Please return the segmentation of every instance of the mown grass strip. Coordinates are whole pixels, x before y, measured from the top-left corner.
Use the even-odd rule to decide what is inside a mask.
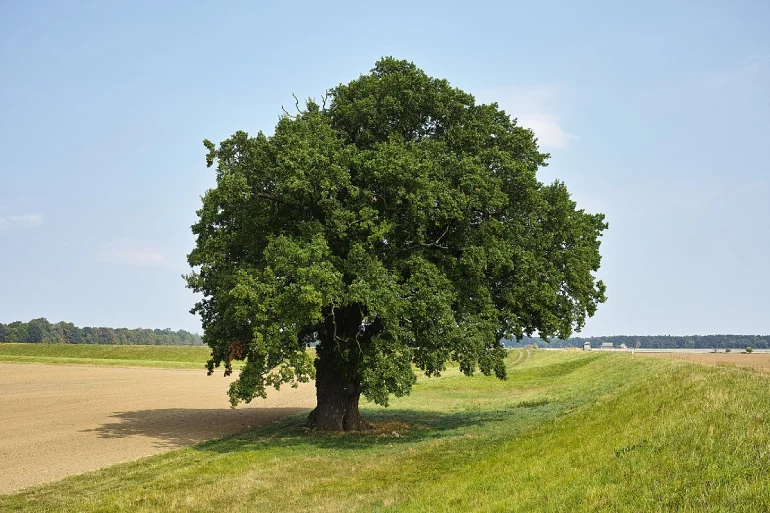
[[[27,363],[73,365],[123,366],[201,369],[210,357],[209,347],[191,346],[150,346],[128,345],[44,344],[30,344],[0,343],[0,362],[13,363]]]
[[[48,357],[26,356],[0,355],[0,362],[9,363],[41,364],[50,365],[83,365],[106,366],[150,367],[157,368],[201,369],[205,368],[205,364],[201,362],[184,362],[161,360],[163,361],[143,360],[118,359],[75,358],[65,357]]]

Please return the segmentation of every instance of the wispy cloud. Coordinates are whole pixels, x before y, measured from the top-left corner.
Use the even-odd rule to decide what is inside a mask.
[[[747,72],[759,72],[767,69],[770,62],[770,55],[751,55],[744,58],[741,64],[742,69]]]
[[[33,214],[19,215],[9,216],[8,219],[13,225],[26,228],[30,228],[39,226],[43,224],[43,215],[40,213],[31,213]]]
[[[141,241],[121,239],[109,242],[104,245],[98,259],[99,261],[115,263],[134,266],[163,266],[168,264],[168,259],[166,253],[151,244]]]
[[[40,213],[30,213],[32,214],[17,215],[13,215],[5,217],[0,217],[0,230],[6,230],[14,228],[33,228],[38,227],[43,224],[43,215]]]
[[[549,114],[535,113],[522,115],[518,119],[520,125],[524,127],[529,128],[534,132],[541,146],[548,148],[562,149],[566,148],[569,142],[580,140],[577,136],[566,132],[561,128],[559,117]]]
[[[557,89],[549,87],[535,87],[523,89],[502,89],[483,91],[477,95],[479,100],[486,103],[497,102],[509,115],[518,119],[519,125],[531,129],[535,134],[541,147],[548,149],[565,149],[570,142],[579,140],[579,138],[563,129],[561,118],[555,113],[557,109],[556,105],[559,94]]]
[[[738,86],[745,83],[753,83],[758,81],[758,76],[766,73],[770,67],[770,55],[750,55],[731,66],[726,67],[717,71],[712,71],[706,74],[703,80],[704,85],[709,89],[718,90]]]

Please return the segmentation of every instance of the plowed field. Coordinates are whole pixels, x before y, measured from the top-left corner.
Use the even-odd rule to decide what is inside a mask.
[[[315,387],[310,382],[297,389],[288,387],[269,392],[267,400],[258,399],[234,410],[229,407],[226,391],[231,380],[222,377],[221,371],[210,377],[202,370],[171,370],[167,369],[9,364],[0,364],[0,493],[6,493],[36,484],[181,447],[255,427],[313,407],[315,402]]]

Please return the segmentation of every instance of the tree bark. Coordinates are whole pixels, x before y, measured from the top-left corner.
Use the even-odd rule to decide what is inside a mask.
[[[369,425],[361,416],[359,410],[360,384],[351,381],[348,377],[334,371],[319,358],[316,368],[317,407],[308,416],[308,427],[319,430],[328,431],[357,431],[369,429]]]
[[[370,424],[360,416],[359,401],[361,393],[361,384],[358,370],[360,351],[355,336],[360,324],[360,313],[350,312],[339,312],[323,325],[325,330],[320,344],[316,347],[317,357],[315,362],[316,372],[317,406],[309,415],[307,425],[312,429],[327,431],[360,431],[370,429]]]

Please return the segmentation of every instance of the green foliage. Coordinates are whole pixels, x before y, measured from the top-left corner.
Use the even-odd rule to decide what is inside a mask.
[[[51,323],[45,318],[32,319],[27,323],[17,321],[7,324],[0,323],[0,342],[23,343],[78,344],[160,345],[202,345],[200,335],[183,330],[173,331],[169,329],[138,329],[98,327],[88,327],[78,328],[74,324],[66,322]]]
[[[753,347],[749,346],[747,346],[745,350],[748,353],[752,353],[753,351]]]
[[[243,359],[247,362],[230,392],[233,403],[265,395],[266,387],[308,380],[314,372],[304,347],[320,343],[319,357],[337,360],[315,368],[343,375],[348,385],[379,404],[387,404],[390,395],[406,395],[415,381],[411,362],[430,376],[439,376],[451,359],[465,375],[479,371],[505,378],[503,339],[534,334],[565,338],[578,329],[605,299],[603,283],[593,276],[600,266],[599,237],[607,227],[602,214],[589,214],[577,208],[562,182],[543,185],[535,175],[549,156],[539,151],[535,135],[494,105],[477,105],[473,97],[403,61],[384,57],[368,75],[331,90],[322,107],[310,100],[303,111],[280,118],[273,136],[238,132],[218,145],[206,140],[208,166],[216,166],[217,186],[206,193],[193,230],[198,240],[188,259],[194,271],[186,277],[189,287],[204,296],[192,311],[201,314],[205,342],[213,349],[209,370],[222,364],[229,374],[232,360]]]

